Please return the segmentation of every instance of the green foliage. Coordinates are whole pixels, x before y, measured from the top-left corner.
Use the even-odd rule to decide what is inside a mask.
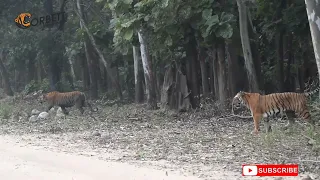
[[[33,80],[25,86],[24,93],[27,94],[40,90],[43,90],[44,92],[48,92],[50,88],[49,80],[48,79],[44,79],[39,83],[38,83],[34,80]]]
[[[73,91],[73,89],[70,83],[66,81],[59,81],[58,83],[58,87],[60,87],[60,90],[63,92],[68,92]]]

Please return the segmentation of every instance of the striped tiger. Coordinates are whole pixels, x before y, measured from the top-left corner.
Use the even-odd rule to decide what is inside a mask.
[[[241,91],[237,93],[233,99],[238,99],[239,104],[238,105],[242,104],[246,106],[251,112],[254,122],[254,129],[253,133],[258,134],[258,131],[260,131],[259,122],[263,117],[267,132],[271,132],[271,125],[268,117],[274,116],[279,114],[283,114],[287,111],[294,111],[298,117],[302,118],[313,125],[315,124],[311,117],[311,116],[307,107],[307,97],[311,96],[320,90],[320,87],[317,87],[316,89],[310,92],[302,93],[289,92],[268,94],[269,95],[261,95],[258,93],[253,93],[245,92]]]
[[[76,107],[83,115],[84,111],[83,107],[89,107],[92,112],[96,112],[98,109],[93,110],[91,104],[87,102],[86,97],[84,93],[79,91],[66,92],[62,93],[57,91],[52,91],[54,92],[50,92],[41,96],[40,97],[40,103],[42,103],[45,101],[48,103],[47,112],[52,108],[55,106],[60,106],[64,114],[69,114],[66,109],[68,107],[76,106]]]

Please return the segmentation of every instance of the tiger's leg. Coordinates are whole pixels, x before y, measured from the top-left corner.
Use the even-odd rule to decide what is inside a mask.
[[[299,116],[300,117],[307,121],[308,122],[313,126],[315,125],[315,122],[311,117],[309,110],[308,111],[307,107],[304,107],[302,111],[300,111]]]
[[[270,119],[271,118],[268,117],[264,118],[264,122],[266,133],[271,132],[272,132]]]
[[[260,119],[261,121],[262,115],[260,114],[255,114],[253,115],[254,125],[254,130],[255,131],[251,132],[257,135],[260,130],[259,123]]]
[[[290,127],[292,127],[294,125],[295,121],[294,116],[295,118],[295,112],[293,111],[286,111],[284,115],[286,115],[287,119],[288,119],[288,123],[285,125],[283,129],[286,130]]]
[[[60,106],[62,110],[62,112],[66,115],[70,114],[69,113],[64,106]]]
[[[85,100],[79,100],[81,101],[77,101],[75,107],[76,105],[76,107],[80,112],[82,115],[84,112],[83,106],[84,108],[85,104]]]
[[[79,110],[82,115],[84,112],[84,111],[83,107],[78,107]]]
[[[53,105],[49,105],[47,108],[47,111],[45,112],[49,112],[53,107]]]

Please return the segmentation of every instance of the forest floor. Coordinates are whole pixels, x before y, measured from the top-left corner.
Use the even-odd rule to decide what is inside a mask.
[[[320,130],[319,126],[312,132],[302,120],[296,120],[296,125],[287,132],[280,129],[288,122],[284,121],[272,121],[273,132],[268,134],[263,131],[258,135],[250,135],[253,128],[253,119],[221,118],[223,114],[219,109],[219,105],[209,104],[204,104],[201,110],[183,113],[179,113],[163,109],[155,110],[147,110],[144,105],[104,105],[100,102],[96,104],[100,111],[91,114],[96,120],[88,116],[88,109],[86,109],[85,115],[81,115],[77,109],[71,108],[70,114],[65,118],[57,118],[53,117],[49,119],[35,122],[29,122],[27,117],[33,109],[44,110],[45,106],[40,104],[33,98],[6,97],[0,100],[0,115],[2,119],[0,123],[0,135],[9,135],[32,146],[38,146],[54,152],[63,152],[92,157],[108,161],[124,162],[141,166],[164,170],[168,172],[178,172],[186,176],[196,176],[202,179],[249,179],[241,176],[241,165],[255,163],[298,163],[300,176],[295,178],[277,178],[281,179],[299,179],[308,176],[314,179],[320,179]],[[275,178],[258,178],[262,179],[277,179]],[[224,111],[224,116],[229,112]]]

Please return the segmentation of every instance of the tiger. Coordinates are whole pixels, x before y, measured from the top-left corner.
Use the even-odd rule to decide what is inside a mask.
[[[51,108],[55,106],[59,106],[62,110],[65,115],[69,114],[66,109],[68,107],[76,106],[76,107],[80,112],[83,115],[84,111],[83,107],[89,107],[91,111],[91,112],[95,112],[99,110],[96,107],[94,111],[89,101],[87,103],[86,97],[84,93],[79,91],[66,92],[62,93],[57,91],[53,91],[48,93],[47,93],[40,96],[39,100],[41,104],[46,101],[48,103],[47,112],[49,112]]]
[[[315,122],[311,118],[310,112],[307,107],[307,97],[311,96],[320,90],[320,87],[318,87],[314,90],[309,92],[301,93],[290,92],[278,93],[274,93],[266,95],[262,95],[258,93],[253,93],[245,92],[241,91],[237,93],[233,99],[238,99],[239,104],[238,105],[242,104],[246,106],[251,111],[251,115],[254,121],[254,130],[251,132],[257,135],[260,130],[259,122],[263,117],[266,128],[266,132],[271,132],[271,124],[268,118],[279,114],[283,114],[287,111],[293,111],[298,117],[302,118],[308,122],[314,127]],[[289,120],[289,124],[292,124],[293,122]]]

